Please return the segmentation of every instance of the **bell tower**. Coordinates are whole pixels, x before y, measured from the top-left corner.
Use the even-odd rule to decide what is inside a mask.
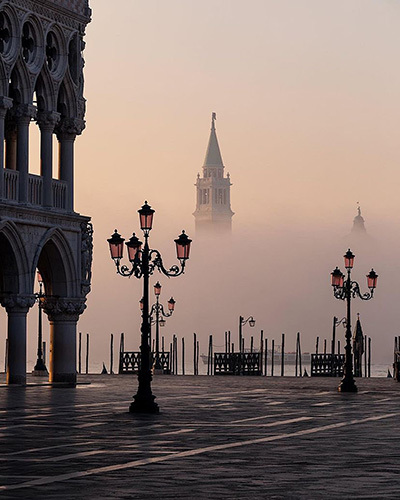
[[[224,177],[224,166],[217,138],[215,125],[216,113],[212,112],[211,130],[203,168],[202,177],[198,173],[196,184],[196,209],[194,213],[196,232],[230,233],[232,226],[232,217],[235,213],[231,210],[230,199],[230,187],[231,185],[229,173]]]

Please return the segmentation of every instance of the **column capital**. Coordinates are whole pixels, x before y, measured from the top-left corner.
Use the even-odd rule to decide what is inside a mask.
[[[18,312],[25,313],[35,304],[36,300],[35,295],[9,294],[3,295],[0,299],[0,305],[6,308],[7,313]]]
[[[11,108],[13,104],[13,100],[10,98],[4,96],[0,96],[0,117],[3,118],[5,117],[7,111]]]
[[[81,134],[85,127],[85,121],[77,118],[63,118],[56,127],[56,131],[57,135],[60,140],[74,140],[76,136]]]
[[[60,113],[52,111],[38,111],[36,120],[41,130],[44,130],[52,132],[54,131],[54,129],[59,121],[61,116]]]
[[[48,316],[50,321],[77,321],[80,315],[83,313],[86,308],[86,299],[82,298],[68,298],[62,297],[58,298],[54,297],[45,297],[42,307],[44,311]]]
[[[35,106],[27,104],[19,104],[11,108],[11,113],[17,122],[18,123],[24,123],[29,124],[29,123],[32,118],[36,118],[37,110]]]

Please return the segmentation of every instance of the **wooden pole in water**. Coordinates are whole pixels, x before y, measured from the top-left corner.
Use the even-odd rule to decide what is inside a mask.
[[[371,339],[369,336],[368,343],[368,377],[371,377]]]
[[[174,374],[174,369],[173,356],[173,352],[172,341],[170,344],[170,370],[171,374]]]
[[[250,352],[253,353],[253,347],[254,339],[252,335],[251,338]]]
[[[316,354],[320,353],[319,352],[319,336],[317,336],[316,341]]]
[[[340,351],[340,340],[338,340],[338,354],[342,353]]]
[[[300,371],[299,375],[301,378],[302,374],[302,356],[301,347],[300,332],[298,332],[298,337],[299,355],[299,369],[300,367],[299,373]]]
[[[231,346],[231,353],[234,353],[234,343],[232,343]]]
[[[228,330],[228,353],[231,346],[231,332],[232,331]],[[232,351],[230,351],[230,352],[234,352]]]
[[[89,368],[89,335],[87,332],[86,337],[86,374],[88,374]]]
[[[271,361],[271,377],[274,376],[274,348],[275,342],[273,338],[272,340],[272,344]]]
[[[81,374],[81,367],[82,343],[82,332],[79,332],[78,339],[78,373]]]
[[[212,359],[213,355],[212,348],[212,335],[210,335],[209,338],[208,356],[208,360],[207,375],[212,375]]]
[[[267,362],[268,352],[268,340],[266,337],[265,342],[264,359],[264,375],[267,376],[267,366],[268,360]]]
[[[162,352],[164,355],[164,336],[162,336]]]
[[[182,375],[185,375],[185,341],[183,336],[182,339]]]
[[[285,335],[286,334],[282,333],[282,339],[281,356],[281,376],[284,376],[284,363],[285,345]]]
[[[178,376],[178,338],[175,334],[175,372]]]
[[[199,341],[197,341],[196,358],[196,374],[198,375],[199,358]]]
[[[324,355],[326,355],[327,351],[327,341],[328,340],[324,339]]]
[[[46,341],[43,341],[42,344],[43,360],[44,365],[46,365]]]
[[[110,374],[113,374],[113,350],[114,340],[114,336],[111,332],[110,349]]]
[[[196,347],[197,343],[196,338],[196,333],[193,333],[193,364],[194,370],[193,368],[194,374],[195,375],[197,375],[196,370]]]
[[[263,330],[261,330],[260,333],[260,346],[261,358],[263,355],[264,345],[263,334]]]
[[[298,359],[299,341],[299,333],[297,333],[296,340],[296,349],[295,366],[295,377],[298,377]],[[301,371],[300,369],[300,373],[301,375]]]
[[[333,356],[335,353],[335,343],[336,331],[336,327],[337,317],[334,316],[333,319],[333,324],[332,341],[331,352]]]
[[[364,338],[364,376],[367,377],[367,335],[365,335]]]

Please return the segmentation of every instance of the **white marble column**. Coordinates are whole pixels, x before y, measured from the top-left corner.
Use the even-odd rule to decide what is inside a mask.
[[[26,381],[26,326],[27,313],[29,309],[35,302],[34,296],[26,296],[14,295],[2,299],[2,304],[6,309],[8,317],[7,335],[8,343],[7,371],[6,378],[7,384],[20,384],[24,385]]]
[[[44,310],[48,315],[50,322],[50,348],[49,371],[49,381],[59,383],[76,384],[76,329],[79,316],[83,311],[85,307],[85,299],[55,299],[49,298],[45,300]]]
[[[40,153],[41,165],[41,175],[43,178],[42,191],[43,195],[42,198],[43,206],[48,207],[53,207],[52,178],[53,180],[53,135],[54,129],[60,118],[60,114],[55,112],[40,111],[42,112],[38,112],[37,120],[41,133]]]
[[[35,118],[36,114],[36,109],[34,106],[26,104],[20,104],[13,109],[13,113],[17,124],[17,169],[19,172],[19,201],[22,203],[28,203],[28,184],[29,162],[29,125],[32,118]]]
[[[80,135],[85,126],[84,120],[69,118],[63,118],[57,127],[57,137],[59,141],[59,179],[67,183],[67,190],[66,209],[70,211],[74,211],[74,143],[76,135]]]
[[[7,111],[12,105],[12,99],[0,95],[0,200],[5,198],[4,181],[4,150],[5,128],[5,118]]]

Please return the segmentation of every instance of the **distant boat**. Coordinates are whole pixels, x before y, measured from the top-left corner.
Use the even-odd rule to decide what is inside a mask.
[[[284,360],[285,364],[292,365],[296,364],[296,352],[287,352],[284,356]],[[311,354],[308,352],[304,352],[301,356],[302,363],[311,363]],[[274,363],[280,363],[281,359],[281,352],[274,351]],[[202,353],[200,356],[204,364],[208,366],[208,355]],[[270,361],[272,360],[272,350],[268,350],[268,355],[267,360]],[[245,353],[251,353],[250,349],[245,349]],[[253,350],[254,353],[259,352],[259,350]]]

